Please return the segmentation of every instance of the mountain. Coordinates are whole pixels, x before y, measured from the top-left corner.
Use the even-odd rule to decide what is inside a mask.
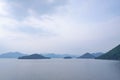
[[[92,53],[93,56],[98,57],[104,54],[105,53],[99,52],[97,53]]]
[[[8,53],[4,53],[0,55],[0,58],[16,58],[27,55],[19,52],[6,52]]]
[[[68,56],[64,57],[64,59],[72,59],[72,57],[71,56]]]
[[[92,55],[93,54],[88,53],[84,54],[81,56],[77,58],[83,58],[92,59],[96,57]]]
[[[95,58],[98,59],[103,59],[116,60],[120,60],[120,45],[117,46],[111,50],[109,51],[105,54],[101,55],[102,56]]]
[[[70,56],[74,58],[76,57],[76,55],[68,54],[57,54],[51,53],[45,54],[45,53],[41,55],[43,55],[47,57],[56,58],[63,58],[67,56]]]
[[[46,57],[42,55],[38,54],[31,54],[33,55],[24,56],[17,58],[20,59],[50,59],[50,57]]]

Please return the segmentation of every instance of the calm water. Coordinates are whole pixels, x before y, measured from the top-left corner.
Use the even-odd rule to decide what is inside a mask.
[[[8,59],[0,59],[0,80],[120,80],[120,63],[119,61],[115,61],[99,60],[93,60],[75,59],[66,60],[64,59],[59,59],[41,60],[26,60]]]

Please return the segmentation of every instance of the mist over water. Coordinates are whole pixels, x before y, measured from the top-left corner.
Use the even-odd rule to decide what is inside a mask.
[[[114,61],[100,60],[96,60],[76,59],[67,60],[63,59],[59,59],[41,60],[27,60],[9,59],[1,59],[0,62],[0,80],[119,80],[120,78],[120,62],[118,61]]]

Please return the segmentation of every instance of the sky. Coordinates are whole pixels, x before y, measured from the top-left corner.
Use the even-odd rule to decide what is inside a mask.
[[[17,51],[26,53],[30,54],[35,53],[49,53],[68,54],[82,54],[88,52],[94,53],[95,52],[106,52],[108,51],[119,44],[120,44],[120,0],[0,0],[0,54],[6,52],[13,51]]]

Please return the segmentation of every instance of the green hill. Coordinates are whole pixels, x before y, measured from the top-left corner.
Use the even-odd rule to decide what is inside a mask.
[[[114,48],[105,54],[104,54],[99,57],[96,58],[98,59],[103,59],[116,60],[120,60],[120,45],[118,45],[118,46]]]

